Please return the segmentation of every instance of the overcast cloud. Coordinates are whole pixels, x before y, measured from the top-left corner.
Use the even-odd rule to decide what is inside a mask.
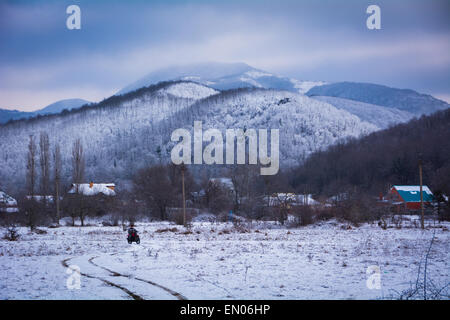
[[[260,1],[256,0],[224,1],[0,1],[0,108],[34,110],[60,99],[75,98],[97,101],[109,96],[153,70],[170,65],[210,61],[247,63],[253,67],[303,80],[348,81],[373,82],[401,88],[409,88],[436,96],[450,101],[450,1],[416,1],[412,0],[360,1]],[[371,4],[378,4],[381,8],[382,30],[367,30],[366,25],[366,7]],[[67,30],[66,25],[66,7],[75,3],[81,7],[82,30]]]

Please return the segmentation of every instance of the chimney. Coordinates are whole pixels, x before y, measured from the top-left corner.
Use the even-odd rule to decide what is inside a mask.
[[[89,185],[90,188],[92,188],[94,183],[91,181]]]

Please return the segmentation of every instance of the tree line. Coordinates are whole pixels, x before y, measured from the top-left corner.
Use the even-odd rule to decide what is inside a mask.
[[[85,182],[85,152],[80,139],[76,139],[73,143],[71,158],[72,169],[71,182],[63,181],[62,174],[63,166],[61,150],[58,142],[51,148],[49,137],[46,132],[41,132],[38,139],[33,135],[29,135],[28,149],[26,159],[26,178],[25,185],[17,199],[20,213],[9,219],[28,226],[32,230],[41,225],[59,225],[61,217],[71,217],[74,226],[76,218],[80,220],[82,227],[85,223],[85,217],[92,215],[102,215],[108,212],[117,212],[121,203],[119,199],[100,194],[92,196],[85,196],[79,188],[79,184]],[[68,193],[73,184],[75,191]]]

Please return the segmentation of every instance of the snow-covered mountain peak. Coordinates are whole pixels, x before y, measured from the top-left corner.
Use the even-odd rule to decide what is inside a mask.
[[[312,87],[324,84],[324,82],[304,81],[281,76],[252,67],[244,63],[225,63],[210,62],[197,64],[181,66],[175,66],[154,71],[144,77],[120,90],[117,94],[123,94],[144,87],[164,81],[174,81],[183,80],[192,81],[206,85],[217,90],[225,90],[241,88],[260,88],[282,90],[304,93]]]

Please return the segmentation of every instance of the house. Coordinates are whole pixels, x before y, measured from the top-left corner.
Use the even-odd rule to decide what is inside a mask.
[[[75,193],[81,194],[87,196],[92,196],[102,194],[106,196],[114,196],[116,195],[115,188],[115,184],[113,183],[95,183],[92,182],[88,183],[72,184],[70,190],[67,192],[70,194],[77,194]]]
[[[4,192],[2,191],[0,191],[0,212],[16,212],[20,211],[18,209],[17,201],[13,198]]]
[[[385,199],[389,202],[394,205],[399,205],[405,209],[412,210],[421,210],[421,205],[420,186],[416,185],[412,185],[408,186],[404,185],[400,186],[395,184],[389,191]],[[424,205],[428,205],[436,199],[433,194],[429,188],[425,184],[422,188],[423,199]]]
[[[289,208],[292,206],[309,205],[315,206],[320,204],[319,202],[313,199],[311,194],[303,195],[304,194],[284,193],[276,193],[269,196],[264,197],[264,201],[270,206],[274,206],[285,205]]]
[[[337,194],[330,197],[325,201],[327,207],[334,206],[336,206],[338,203],[350,200],[350,196],[349,193],[345,192],[344,192]]]

